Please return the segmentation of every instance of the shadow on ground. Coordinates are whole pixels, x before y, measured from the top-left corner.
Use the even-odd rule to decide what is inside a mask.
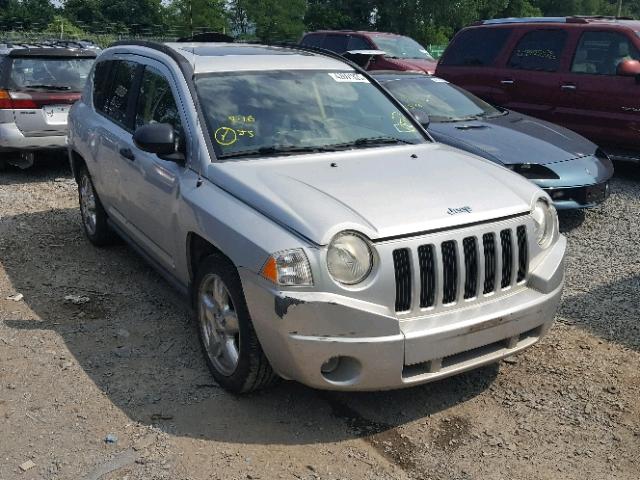
[[[37,317],[29,320],[9,319],[4,322],[9,328],[25,331],[49,329],[60,335],[83,370],[102,392],[134,421],[156,425],[173,434],[229,442],[271,444],[307,444],[370,436],[406,443],[393,428],[443,410],[477,396],[491,385],[499,370],[495,365],[439,382],[402,391],[360,394],[331,393],[315,391],[293,382],[284,382],[270,390],[243,397],[230,396],[214,384],[200,352],[196,330],[181,299],[159,276],[125,245],[97,250],[85,240],[81,232],[79,213],[74,209],[58,210],[0,219],[0,248],[3,265],[15,290],[24,294],[24,300]],[[87,296],[89,303],[75,305],[64,300],[67,295]],[[11,228],[15,223],[23,226],[19,232]]]
[[[48,181],[58,178],[71,177],[71,172],[68,159],[65,153],[51,154],[37,156],[33,166],[25,169],[21,169],[12,165],[6,165],[4,169],[0,169],[0,185],[10,185],[34,183]],[[0,153],[0,157],[7,154]]]

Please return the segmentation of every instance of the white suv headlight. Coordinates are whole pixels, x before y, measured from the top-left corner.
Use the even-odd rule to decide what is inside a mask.
[[[372,271],[373,265],[373,254],[371,249],[367,240],[359,234],[355,232],[345,231],[335,236],[329,245],[327,253],[327,265],[330,275],[338,282],[345,285],[354,285],[360,283],[366,279]]]
[[[534,221],[534,230],[537,243],[543,248],[547,246],[553,237],[555,232],[557,214],[554,206],[550,204],[545,198],[539,198],[536,202],[531,214]]]

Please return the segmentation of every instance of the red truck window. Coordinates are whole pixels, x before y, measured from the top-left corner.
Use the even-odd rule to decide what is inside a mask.
[[[525,34],[514,49],[508,64],[510,68],[535,71],[555,72],[559,69],[561,57],[565,47],[567,39],[567,32],[562,30],[537,30]]]
[[[625,35],[614,32],[599,32],[586,32],[582,35],[573,60],[572,69],[572,73],[581,73],[599,75],[616,75],[618,64],[623,61],[628,60],[640,60],[640,53],[637,48],[633,45]]]
[[[453,44],[449,47],[443,58],[441,59],[440,64],[444,66],[491,66],[504,47],[512,31],[511,29],[499,28],[487,29],[489,28],[475,29],[476,28],[463,31],[455,37]]]

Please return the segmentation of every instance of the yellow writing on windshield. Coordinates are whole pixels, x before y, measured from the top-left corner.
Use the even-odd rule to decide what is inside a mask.
[[[245,123],[243,124],[251,123],[255,123],[255,117],[252,115],[230,115],[229,117],[228,115],[228,119],[232,124]]]
[[[219,128],[215,131],[214,138],[216,142],[220,145],[224,146],[228,146],[232,145],[238,141],[239,137],[244,137],[251,138],[255,137],[255,132],[256,131],[242,128],[235,129],[227,126],[224,126]]]

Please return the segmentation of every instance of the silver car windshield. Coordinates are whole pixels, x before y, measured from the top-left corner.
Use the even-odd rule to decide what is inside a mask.
[[[82,90],[95,59],[91,58],[13,58],[10,75],[11,88],[18,90],[40,89],[63,90],[78,92]]]
[[[503,111],[499,110],[470,93],[439,78],[423,77],[399,78],[387,81],[382,80],[383,85],[408,109],[413,112],[421,111],[427,114],[431,122],[449,122],[462,121],[477,118],[489,118],[502,115]]]
[[[392,35],[371,35],[379,50],[385,51],[387,57],[402,59],[420,59],[433,61],[434,59],[423,46],[414,40],[408,37]]]
[[[384,145],[425,143],[427,139],[416,129],[414,125],[383,93],[360,74],[352,72],[308,71],[262,71],[202,74],[196,77],[196,88],[216,154],[219,159],[263,156],[374,147]]]

